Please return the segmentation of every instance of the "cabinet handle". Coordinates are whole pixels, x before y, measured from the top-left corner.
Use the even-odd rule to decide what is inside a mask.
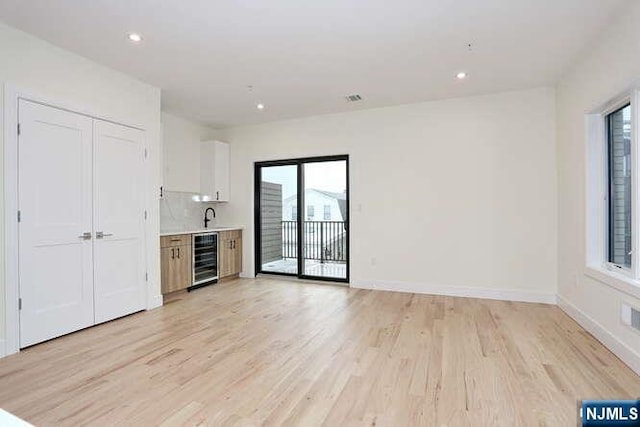
[[[180,248],[177,248],[177,258],[180,259]]]
[[[237,248],[236,247],[236,242],[237,241],[233,240],[233,249]]]
[[[175,259],[175,249],[173,248],[171,249],[172,253],[172,259]]]
[[[181,242],[181,239],[172,239],[169,241],[174,242]]]
[[[216,191],[216,200],[219,200],[219,191]]]

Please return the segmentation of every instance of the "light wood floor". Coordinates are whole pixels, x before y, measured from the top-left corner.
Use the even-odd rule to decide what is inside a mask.
[[[421,425],[472,425],[491,426],[538,425],[561,426],[576,425],[578,398],[628,398],[640,396],[640,378],[555,306],[360,290],[326,285],[301,284],[271,279],[249,280],[241,279],[193,292],[154,311],[141,313],[36,346],[0,361],[0,407],[38,425],[284,425],[375,425],[398,426]]]

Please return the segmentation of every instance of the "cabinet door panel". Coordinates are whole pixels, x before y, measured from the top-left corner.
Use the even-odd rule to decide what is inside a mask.
[[[233,274],[239,274],[242,270],[242,238],[240,237],[233,240],[235,241],[234,248],[234,261]]]
[[[229,201],[229,144],[220,142],[216,144],[215,159],[214,177],[216,194],[215,195],[217,200],[222,201]]]
[[[161,249],[161,253],[162,293],[165,294],[190,287],[192,283],[192,265],[191,246],[174,246]]]
[[[176,280],[178,289],[184,289],[192,285],[193,279],[193,266],[192,245],[184,245],[176,248],[177,266]]]
[[[233,265],[235,261],[234,260],[234,252],[232,248],[232,240],[222,240],[219,248],[220,254],[220,262],[221,266],[220,271],[220,278],[226,277],[232,274]]]
[[[166,294],[172,292],[174,287],[176,283],[176,276],[175,278],[176,271],[175,252],[175,248],[171,247],[166,247],[161,249],[161,293]]]
[[[200,187],[200,193],[204,196],[208,197],[212,200],[223,201],[229,201],[229,144],[218,141],[204,141],[201,146],[200,165],[200,174],[201,178]]]

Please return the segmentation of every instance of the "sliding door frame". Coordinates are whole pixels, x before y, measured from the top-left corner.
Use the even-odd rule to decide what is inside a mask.
[[[300,279],[345,283],[349,283],[350,277],[350,202],[349,155],[333,155],[329,156],[311,157],[259,162],[254,162],[254,213],[255,243],[254,247],[255,275],[262,274],[269,274],[296,277]],[[304,165],[310,163],[329,162],[333,161],[346,161],[346,179],[346,211],[344,220],[346,231],[346,278],[337,278],[308,275],[304,273],[304,209],[305,205],[304,194]],[[297,180],[297,254],[297,273],[290,273],[262,271],[261,251],[262,247],[261,206],[261,188],[262,176],[261,172],[263,167],[272,167],[275,166],[296,166]]]

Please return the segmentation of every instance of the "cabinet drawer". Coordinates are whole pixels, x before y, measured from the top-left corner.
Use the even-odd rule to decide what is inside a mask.
[[[185,235],[180,235],[162,236],[160,239],[160,244],[161,248],[176,246],[191,245],[191,234],[183,234]]]
[[[235,239],[240,238],[242,235],[242,230],[232,230],[230,231],[223,231],[219,232],[219,240],[221,241]]]

